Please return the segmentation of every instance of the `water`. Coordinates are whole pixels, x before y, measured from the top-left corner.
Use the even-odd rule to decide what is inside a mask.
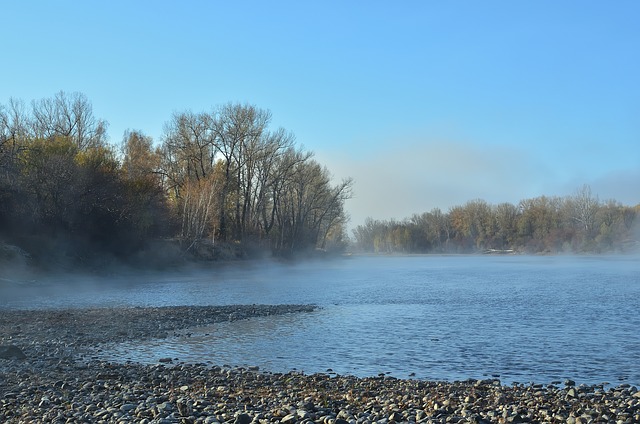
[[[39,291],[28,299],[16,297],[4,302],[6,307],[140,306],[311,303],[321,306],[317,312],[218,324],[192,332],[191,336],[105,346],[105,359],[156,363],[160,357],[173,357],[181,361],[236,365],[258,365],[264,370],[283,372],[295,369],[308,373],[332,371],[341,374],[368,376],[383,373],[393,376],[445,380],[498,377],[505,383],[544,383],[571,378],[579,383],[596,384],[603,383],[640,385],[640,262],[637,257],[423,256],[404,257],[358,257],[332,262],[317,262],[295,265],[254,264],[240,270],[234,267],[186,276],[131,278],[105,289],[103,282],[77,283],[72,292]]]

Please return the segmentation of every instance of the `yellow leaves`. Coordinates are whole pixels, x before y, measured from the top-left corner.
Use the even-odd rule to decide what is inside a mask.
[[[53,137],[55,138],[45,140],[41,139],[36,139],[29,142],[26,149],[21,153],[20,158],[24,166],[28,169],[43,163],[52,157],[63,157],[72,158],[77,154],[78,150],[72,141],[67,137]]]
[[[53,161],[60,163],[74,164],[76,167],[109,173],[117,172],[118,168],[118,163],[113,152],[109,147],[103,146],[92,147],[82,150],[78,149],[77,145],[68,137],[57,136],[49,139],[35,139],[28,142],[26,147],[21,154],[20,158],[23,165],[23,172],[28,173],[40,168],[46,164]]]
[[[118,171],[118,163],[113,152],[110,148],[102,146],[92,147],[77,153],[74,158],[77,165],[81,167],[96,170],[100,170],[107,173],[112,173]]]

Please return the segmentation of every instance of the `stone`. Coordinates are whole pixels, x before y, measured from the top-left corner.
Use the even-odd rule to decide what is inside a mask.
[[[470,380],[451,382],[399,380],[319,374],[308,375],[295,371],[286,373],[252,372],[239,368],[183,363],[175,359],[171,364],[108,363],[89,353],[71,358],[76,347],[90,346],[106,337],[107,329],[83,328],[94,318],[113,329],[133,338],[154,335],[158,328],[174,331],[173,315],[180,316],[180,325],[186,325],[201,317],[210,309],[186,308],[117,309],[117,314],[132,318],[119,320],[124,324],[110,326],[118,320],[113,310],[106,311],[32,312],[25,316],[3,311],[4,328],[13,328],[17,321],[23,327],[20,339],[12,339],[10,333],[0,331],[0,344],[28,346],[28,361],[0,361],[0,422],[73,422],[223,424],[326,424],[465,423],[572,422],[582,424],[601,422],[640,423],[640,391],[627,383],[604,391],[602,384],[594,386],[569,384],[562,387],[540,384],[501,386],[498,380]],[[137,325],[150,331],[137,333],[132,330]],[[45,324],[53,320],[57,325],[49,330]],[[82,332],[73,327],[76,322],[83,325]],[[67,320],[58,326],[59,319]]]
[[[389,421],[392,421],[397,423],[403,421],[403,418],[401,414],[397,412],[393,412],[389,417]]]
[[[179,398],[176,402],[176,406],[180,415],[183,417],[187,417],[191,415],[193,411],[192,405],[191,404],[189,400],[184,398]]]
[[[158,412],[162,414],[167,414],[172,413],[174,409],[173,405],[169,402],[163,402],[157,405]]]
[[[297,420],[297,416],[294,414],[289,414],[282,418],[281,423],[284,424],[292,424],[296,422]]]
[[[120,407],[121,412],[128,413],[131,411],[136,409],[137,407],[137,405],[131,404],[125,404]]]
[[[13,359],[19,359],[21,360],[26,359],[26,356],[21,349],[16,346],[12,345],[4,345],[0,347],[0,359],[6,359],[4,360]]]
[[[252,417],[245,413],[240,413],[236,418],[234,422],[234,424],[250,424],[252,421]]]

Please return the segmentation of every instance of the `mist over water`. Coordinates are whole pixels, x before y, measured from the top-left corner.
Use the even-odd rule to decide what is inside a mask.
[[[322,307],[317,312],[224,323],[192,331],[190,336],[102,346],[101,358],[156,363],[159,358],[170,357],[187,362],[238,365],[257,365],[268,371],[303,370],[308,373],[332,371],[363,376],[389,373],[393,376],[451,380],[499,376],[503,383],[530,381],[544,383],[571,378],[580,383],[640,384],[640,262],[636,256],[539,256],[414,256],[410,257],[364,257],[290,265],[258,263],[179,275],[153,275],[125,278],[108,285],[106,281],[73,282],[71,291],[55,291],[50,284],[25,296],[2,297],[2,306],[16,308],[313,303]]]

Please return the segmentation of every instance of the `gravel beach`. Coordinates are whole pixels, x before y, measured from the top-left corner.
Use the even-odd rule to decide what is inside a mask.
[[[282,423],[352,424],[413,422],[420,423],[640,423],[640,392],[633,386],[578,385],[569,380],[548,385],[522,385],[504,386],[497,380],[470,380],[459,382],[404,380],[381,376],[366,378],[336,375],[332,373],[307,375],[296,372],[282,374],[268,373],[256,368],[234,368],[195,364],[175,364],[168,358],[160,358],[157,365],[145,365],[134,363],[116,364],[94,359],[89,352],[99,343],[171,336],[177,331],[197,326],[238,319],[258,319],[265,315],[312,312],[316,307],[307,305],[80,309],[28,311],[0,310],[0,422],[13,423],[210,423],[257,424]]]

